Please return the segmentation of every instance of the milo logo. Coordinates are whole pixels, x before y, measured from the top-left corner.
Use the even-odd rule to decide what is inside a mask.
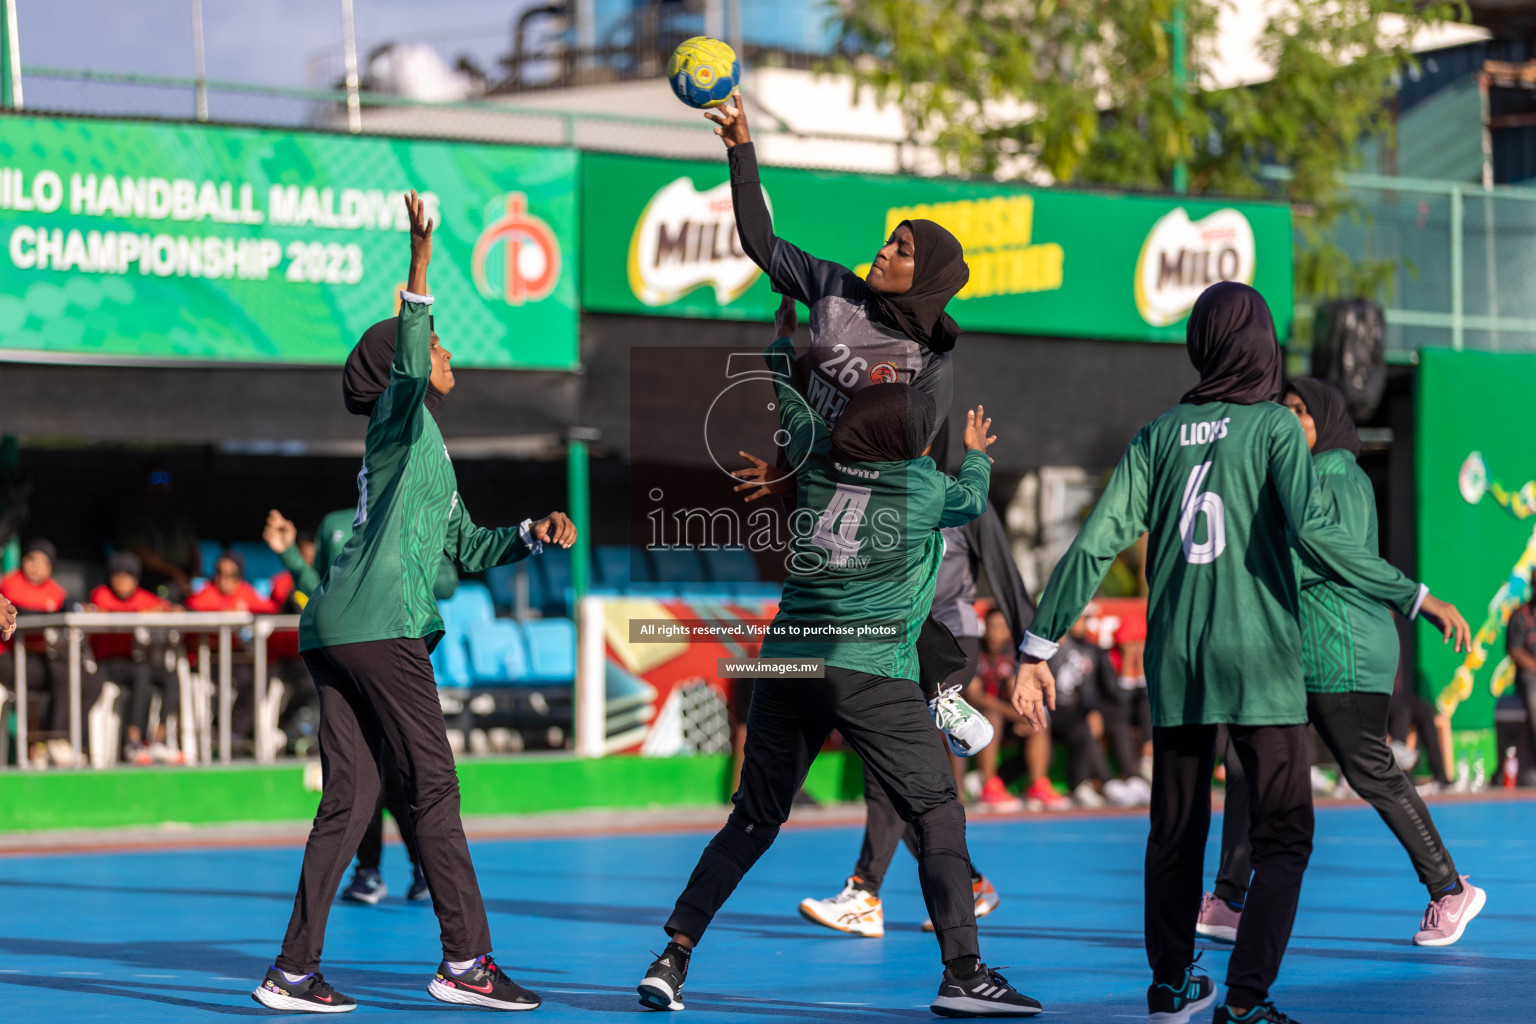
[[[683,176],[663,187],[651,198],[637,222],[630,243],[627,262],[629,284],[635,297],[651,307],[672,303],[699,287],[711,285],[718,304],[725,305],[745,294],[761,271],[744,253],[736,229],[733,204],[728,181],[701,193],[689,177]]]
[[[1244,214],[1233,208],[1218,210],[1194,222],[1182,206],[1159,218],[1146,237],[1136,265],[1134,287],[1137,308],[1144,321],[1156,327],[1173,325],[1187,316],[1200,294],[1209,286],[1221,281],[1236,281],[1251,285],[1255,275],[1256,249],[1252,227]]]

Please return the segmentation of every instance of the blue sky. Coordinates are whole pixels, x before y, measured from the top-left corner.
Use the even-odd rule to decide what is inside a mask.
[[[23,65],[190,76],[193,72],[190,0],[16,0]],[[339,0],[202,0],[208,77],[298,87],[308,86],[307,68],[310,57],[327,52],[340,53],[342,35]],[[513,17],[525,6],[523,0],[353,0],[360,53],[365,56],[371,45],[389,41],[432,42],[448,60],[466,52],[495,76],[494,60],[508,51]]]

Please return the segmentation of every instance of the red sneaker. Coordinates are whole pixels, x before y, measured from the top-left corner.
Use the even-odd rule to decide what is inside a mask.
[[[1071,806],[1071,800],[1058,792],[1048,778],[1042,776],[1029,789],[1025,795],[1026,804],[1030,810],[1062,810]]]
[[[1023,801],[1009,793],[1000,777],[994,776],[986,780],[979,801],[985,810],[1005,812],[1021,810],[1024,805]]]

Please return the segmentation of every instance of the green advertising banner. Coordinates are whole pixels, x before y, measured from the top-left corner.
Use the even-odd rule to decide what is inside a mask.
[[[431,272],[437,330],[460,366],[566,369],[578,362],[574,256],[577,155],[574,151],[181,125],[5,116],[0,122],[0,236],[6,247],[0,293],[0,357],[60,360],[339,363],[367,326],[393,314],[408,265],[408,229],[400,193],[413,187],[422,193],[437,223]]]
[[[904,218],[930,218],[948,227],[964,244],[972,278],[950,310],[965,330],[1125,340],[1183,341],[1183,322],[1201,290],[1220,279],[1252,283],[1274,307],[1278,328],[1288,337],[1293,299],[1290,215],[1286,206],[1028,189],[974,182],[765,168],[761,174],[778,235],[811,253],[863,272],[891,230]],[[777,302],[765,278],[743,253],[737,240],[726,164],[588,154],[583,157],[582,304],[594,311],[770,321]]]
[[[1513,683],[1514,670],[1505,653],[1505,628],[1511,612],[1529,596],[1529,580],[1536,561],[1536,448],[1530,441],[1529,397],[1536,392],[1536,356],[1428,349],[1421,353],[1416,434],[1417,544],[1420,577],[1440,597],[1457,605],[1476,632],[1472,652],[1457,656],[1426,623],[1419,628],[1418,667],[1420,689],[1449,715],[1458,734],[1458,756],[1471,759],[1474,775],[1478,756],[1489,779],[1497,772],[1492,732],[1494,703]]]

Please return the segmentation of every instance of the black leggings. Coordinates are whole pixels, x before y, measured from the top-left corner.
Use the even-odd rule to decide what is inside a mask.
[[[1050,714],[1050,730],[1053,741],[1065,745],[1067,752],[1067,780],[1069,791],[1074,790],[1082,783],[1094,779],[1105,781],[1112,777],[1103,749],[1092,734],[1086,712],[1080,704],[1072,705],[1062,704]]]
[[[1410,857],[1420,881],[1433,898],[1456,884],[1459,874],[1421,798],[1409,778],[1398,765],[1385,737],[1389,695],[1376,693],[1308,693],[1308,714],[1350,786],[1373,806]],[[1228,795],[1220,873],[1215,894],[1240,904],[1248,887],[1249,855],[1246,824],[1247,800],[1231,801],[1234,784],[1229,770],[1227,785]],[[1246,789],[1245,780],[1238,779],[1237,789]]]
[[[1387,712],[1387,728],[1389,737],[1400,742],[1406,741],[1410,727],[1416,727],[1419,735],[1419,747],[1435,781],[1443,785],[1449,785],[1451,780],[1448,773],[1438,727],[1435,722],[1435,708],[1429,701],[1416,695],[1394,695],[1390,699]]]
[[[432,893],[445,960],[466,960],[491,952],[489,926],[462,825],[458,780],[425,641],[403,638],[318,648],[303,655],[319,694],[321,711],[318,733],[324,791],[306,846],[294,908],[276,967],[299,975],[317,969],[330,906],[345,872],[379,804],[385,749],[399,768],[423,870]]]
[[[1227,971],[1228,1004],[1247,1008],[1264,1000],[1277,975],[1294,922],[1302,878],[1310,856],[1313,832],[1308,732],[1305,725],[1247,727],[1228,726],[1231,743],[1250,783],[1253,880]],[[1209,828],[1216,725],[1155,728],[1150,828],[1145,861],[1145,935],[1149,961],[1156,981],[1178,985],[1194,958],[1195,930],[1201,900],[1204,851]]]
[[[978,954],[964,811],[959,804],[948,760],[936,739],[936,728],[916,681],[888,678],[827,666],[824,679],[758,680],[750,709],[741,780],[728,821],[706,847],[664,927],[669,935],[683,934],[697,942],[748,870],[772,844],[812,763],[831,730],[838,729],[889,797],[901,821],[913,823],[917,835],[919,879],[945,962]]]

